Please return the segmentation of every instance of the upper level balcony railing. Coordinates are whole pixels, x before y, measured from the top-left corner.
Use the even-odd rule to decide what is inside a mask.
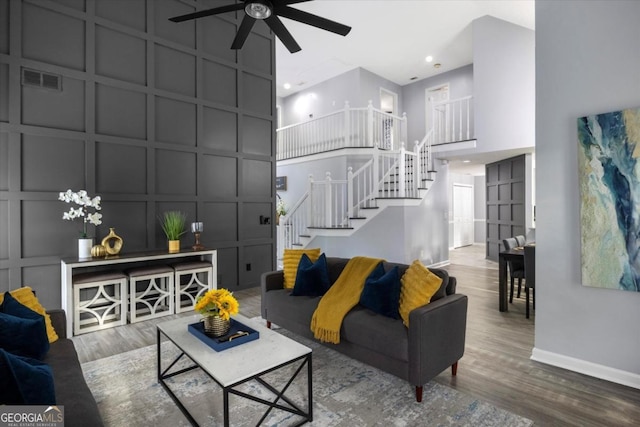
[[[277,130],[277,160],[283,160],[345,148],[377,148],[391,150],[398,150],[407,139],[406,115],[398,116],[384,112],[372,106],[371,100],[366,108],[350,108],[348,102],[343,109],[326,115],[303,122],[284,127]]]

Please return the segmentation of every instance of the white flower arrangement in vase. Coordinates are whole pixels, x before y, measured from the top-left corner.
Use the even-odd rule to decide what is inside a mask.
[[[74,203],[80,207],[77,208],[71,207],[68,212],[63,213],[63,220],[68,220],[72,221],[78,218],[83,218],[83,228],[80,233],[82,238],[88,238],[87,231],[87,223],[90,223],[96,226],[101,224],[102,214],[96,211],[101,210],[100,202],[102,197],[98,196],[91,198],[84,189],[77,192],[74,192],[70,189],[65,192],[59,192],[59,200],[69,203]],[[89,209],[95,210],[91,214]]]

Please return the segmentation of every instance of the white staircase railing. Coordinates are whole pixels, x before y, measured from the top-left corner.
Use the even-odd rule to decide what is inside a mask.
[[[472,96],[436,103],[433,110],[434,125],[421,141],[416,141],[412,150],[406,150],[406,115],[398,117],[374,108],[371,103],[365,108],[350,108],[347,102],[344,109],[306,122],[277,129],[277,161],[343,148],[358,147],[371,148],[372,158],[356,171],[349,167],[346,180],[333,180],[328,171],[324,180],[315,180],[310,174],[307,191],[292,208],[280,224],[285,232],[284,247],[288,248],[301,243],[301,236],[308,236],[309,229],[326,228],[338,229],[351,227],[351,220],[360,217],[362,209],[377,207],[377,200],[383,198],[420,198],[420,188],[425,188],[425,181],[431,180],[435,170],[433,162],[432,145],[465,140],[473,138]]]
[[[277,160],[283,160],[345,148],[368,147],[376,147],[387,150],[400,149],[401,143],[407,140],[406,114],[401,117],[387,113],[373,107],[371,100],[366,108],[350,108],[348,101],[343,109],[308,121],[277,129]]]
[[[434,104],[433,109],[433,144],[437,144],[461,141],[472,139],[474,132],[474,120],[473,122],[474,113],[473,109],[472,96],[469,96],[440,102]]]

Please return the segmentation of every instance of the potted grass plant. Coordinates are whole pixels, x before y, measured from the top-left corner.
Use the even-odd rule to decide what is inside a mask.
[[[169,253],[176,253],[180,251],[180,236],[186,232],[185,226],[186,222],[186,214],[179,211],[169,211],[164,213],[161,219],[161,225],[168,241]]]

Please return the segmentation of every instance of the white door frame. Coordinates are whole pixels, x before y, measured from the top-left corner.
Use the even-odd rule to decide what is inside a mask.
[[[446,82],[435,86],[429,87],[425,89],[425,135],[431,130],[432,126],[432,104],[434,100],[434,94],[439,92],[446,87],[446,96],[442,99],[437,99],[436,101],[446,100],[450,99],[450,83]]]

